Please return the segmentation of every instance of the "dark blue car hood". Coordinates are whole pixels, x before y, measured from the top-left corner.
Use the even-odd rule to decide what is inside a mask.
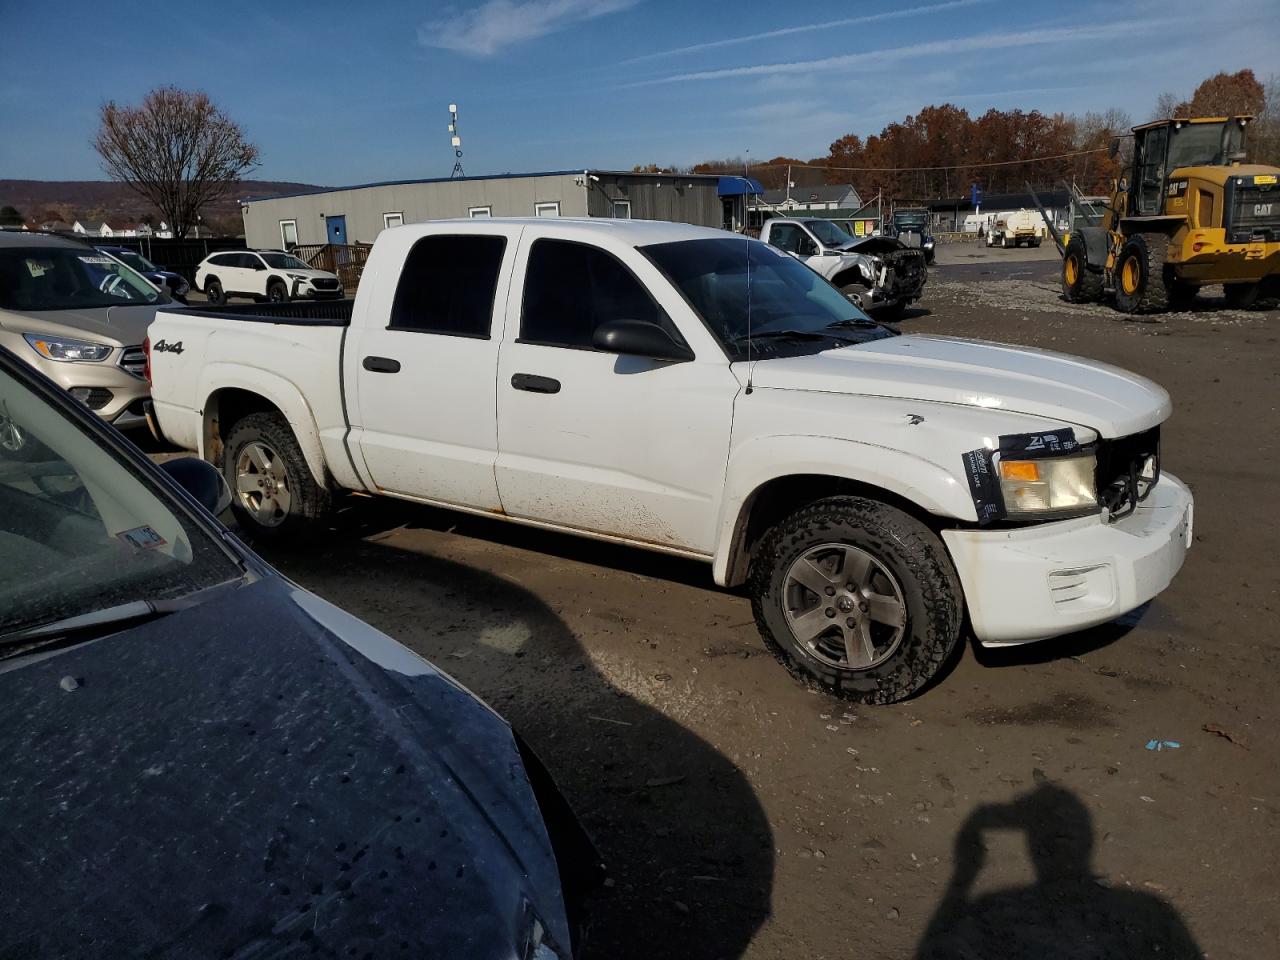
[[[518,958],[535,913],[565,952],[570,941],[554,856],[512,733],[506,723],[446,676],[364,623],[278,578],[270,577],[157,621],[0,673],[0,818],[1,956],[151,957],[163,956],[237,958],[308,955]],[[82,682],[69,692],[59,682],[68,675]]]

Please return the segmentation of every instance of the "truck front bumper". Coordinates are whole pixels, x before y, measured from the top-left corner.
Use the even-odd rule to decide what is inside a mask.
[[[1060,635],[1108,622],[1138,607],[1164,590],[1181,567],[1192,539],[1193,497],[1185,485],[1166,472],[1133,514],[1112,524],[1099,515],[1008,530],[951,530],[942,532],[963,586],[974,633],[984,646],[1016,645]]]

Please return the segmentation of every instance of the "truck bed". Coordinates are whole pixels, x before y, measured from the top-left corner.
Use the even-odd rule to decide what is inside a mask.
[[[283,303],[260,303],[228,304],[212,307],[191,306],[179,309],[166,309],[167,313],[275,324],[314,326],[348,326],[352,316],[354,299],[312,301],[302,300]]]

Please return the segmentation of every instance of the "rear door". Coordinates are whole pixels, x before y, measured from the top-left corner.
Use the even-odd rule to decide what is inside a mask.
[[[607,250],[578,240],[582,233],[541,227],[526,232],[515,268],[498,373],[498,483],[504,509],[512,516],[708,555],[714,551],[715,525],[723,487],[736,383],[725,356],[672,285],[635,248],[619,243]],[[597,325],[618,318],[657,323],[695,350],[695,361],[666,362],[596,351],[592,343]]]
[[[451,232],[423,236],[407,231],[385,232],[379,239],[390,255],[381,262],[405,264],[399,277],[367,277],[370,305],[350,331],[348,372],[355,380],[350,412],[353,426],[352,444],[360,450],[373,483],[382,491],[442,503],[494,511],[501,509],[494,472],[497,445],[494,380],[510,271],[520,231],[519,225],[486,224],[485,230],[461,226]]]

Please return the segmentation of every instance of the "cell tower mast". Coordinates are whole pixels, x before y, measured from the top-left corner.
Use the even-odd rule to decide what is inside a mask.
[[[450,122],[447,129],[451,135],[451,146],[453,147],[456,160],[450,178],[465,176],[462,164],[463,153],[461,147],[461,140],[458,130],[458,109],[456,104],[449,104]]]

